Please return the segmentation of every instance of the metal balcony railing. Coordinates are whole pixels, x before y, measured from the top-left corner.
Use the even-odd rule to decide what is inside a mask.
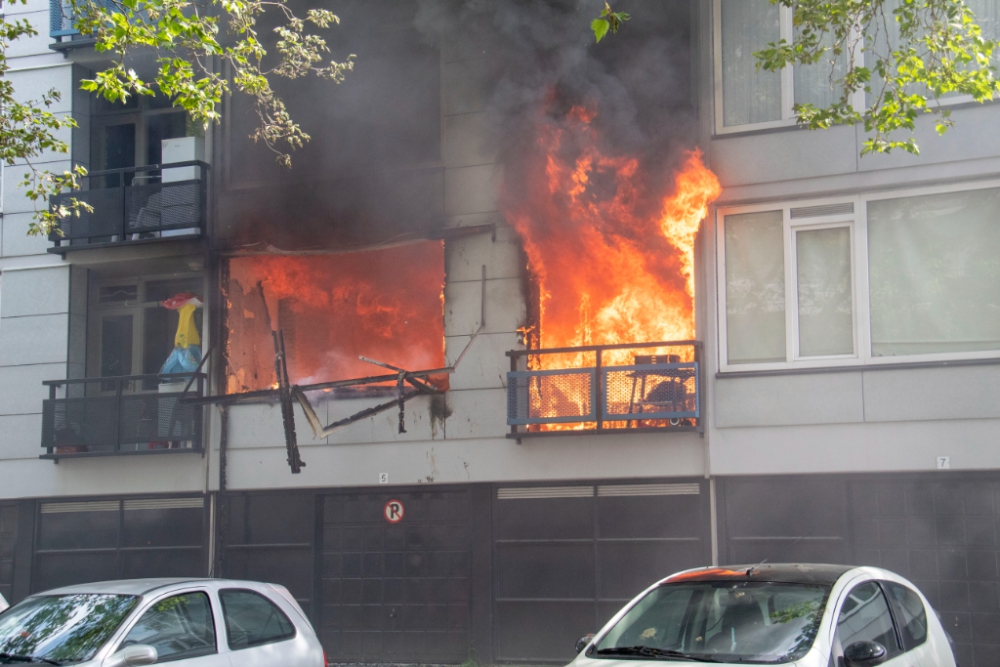
[[[74,19],[73,8],[70,2],[63,0],[49,0],[50,8],[50,36],[52,39],[59,40],[64,37],[73,37],[80,34],[74,25]],[[106,9],[115,10],[115,5],[109,0],[94,0],[95,4],[100,7]]]
[[[510,351],[511,369],[507,376],[507,423],[510,428],[510,439],[539,435],[647,432],[651,430],[674,430],[703,431],[701,408],[701,368],[702,344],[697,341],[662,342]]]
[[[50,206],[69,205],[73,197],[92,206],[92,212],[81,211],[79,216],[67,216],[48,237],[55,245],[49,251],[63,253],[76,247],[117,245],[183,236],[202,235],[205,229],[208,164],[200,160],[92,172],[85,177],[86,187],[79,191],[61,193],[50,197]],[[182,180],[163,180],[178,174],[195,177]]]
[[[49,387],[49,398],[43,401],[42,447],[46,452],[40,457],[50,459],[123,454],[202,451],[202,425],[204,406],[186,403],[183,399],[203,396],[207,375],[202,372],[161,375],[143,375],[47,381],[43,383]],[[139,391],[151,385],[159,391]]]

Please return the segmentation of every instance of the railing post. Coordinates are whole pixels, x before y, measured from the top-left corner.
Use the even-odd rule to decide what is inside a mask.
[[[120,452],[122,420],[122,410],[123,382],[121,379],[116,379],[115,422],[115,435],[113,444],[115,452]]]
[[[510,362],[510,372],[517,372],[517,356],[512,353],[509,354]],[[517,436],[519,432],[517,425],[512,424],[510,427],[510,431],[511,435]],[[511,393],[510,383],[514,380],[512,378],[508,378],[508,385],[507,389],[508,393],[508,406],[509,404],[509,397]],[[515,401],[517,398],[517,392],[514,391]]]
[[[603,417],[604,409],[604,395],[602,377],[602,349],[595,350],[596,361],[595,362],[595,390],[594,394],[595,398],[596,429],[599,431],[604,429]]]
[[[124,243],[127,237],[128,221],[129,223],[126,206],[125,172],[119,174],[119,182],[120,194],[119,198],[120,212],[122,216],[121,226],[121,235],[119,241],[120,243]]]

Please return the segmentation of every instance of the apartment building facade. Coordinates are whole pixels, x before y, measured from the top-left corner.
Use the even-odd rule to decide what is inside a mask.
[[[774,75],[757,72],[750,53],[793,30],[789,14],[764,0],[668,2],[646,32],[661,30],[692,75],[684,93],[703,159],[722,187],[693,241],[693,338],[668,345],[648,336],[624,340],[625,350],[595,344],[548,363],[531,346],[539,302],[522,231],[510,214],[503,145],[516,139],[496,129],[504,82],[495,66],[511,52],[452,22],[429,37],[430,3],[386,2],[375,18],[344,2],[345,52],[359,52],[358,68],[342,86],[313,87],[290,107],[314,138],[287,171],[245,138],[255,120],[244,99],[227,100],[223,124],[202,130],[158,97],[113,106],[78,91],[100,59],[47,2],[7,8],[33,22],[40,35],[10,47],[11,81],[27,96],[55,87],[64,94],[56,111],[74,116],[70,155],[46,155],[40,164],[55,171],[84,164],[94,213],[67,222],[64,237],[26,237],[33,206],[17,189],[21,168],[4,167],[0,274],[0,590],[9,600],[67,583],[138,576],[226,576],[284,583],[309,612],[333,662],[458,663],[557,663],[569,660],[576,637],[596,629],[641,588],[675,570],[709,564],[778,561],[881,564],[917,582],[941,615],[962,665],[995,665],[1000,632],[1000,365],[1000,233],[1000,151],[994,106],[949,99],[956,127],[939,139],[930,123],[917,123],[922,155],[861,156],[863,128],[811,132],[795,127],[791,106],[829,95],[823,73],[800,67]],[[203,364],[181,376],[159,378],[173,350],[194,348]],[[275,369],[275,333],[281,331],[292,392]],[[285,409],[292,412],[301,471],[293,474]],[[995,30],[995,1],[977,3],[986,30]],[[571,405],[543,404],[555,392],[586,398]],[[183,316],[188,344],[176,343]],[[611,48],[627,49],[628,29]],[[343,382],[380,374],[382,382]]]

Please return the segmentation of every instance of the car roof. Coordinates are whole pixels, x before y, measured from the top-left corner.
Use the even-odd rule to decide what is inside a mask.
[[[660,583],[672,583],[696,581],[751,581],[831,585],[856,566],[821,564],[782,563],[733,565],[722,567],[707,567],[684,571],[666,578]]]
[[[94,594],[143,595],[158,589],[172,586],[209,581],[220,581],[216,579],[198,578],[145,578],[139,579],[104,581],[68,586],[45,591],[36,595]]]

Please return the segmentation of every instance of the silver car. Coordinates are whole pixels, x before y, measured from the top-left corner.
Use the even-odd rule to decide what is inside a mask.
[[[267,583],[214,579],[138,579],[95,583],[62,588],[32,595],[0,615],[0,664],[35,663],[89,667],[130,667],[165,662],[181,667],[325,667],[325,655],[315,633],[303,610],[284,587]]]

